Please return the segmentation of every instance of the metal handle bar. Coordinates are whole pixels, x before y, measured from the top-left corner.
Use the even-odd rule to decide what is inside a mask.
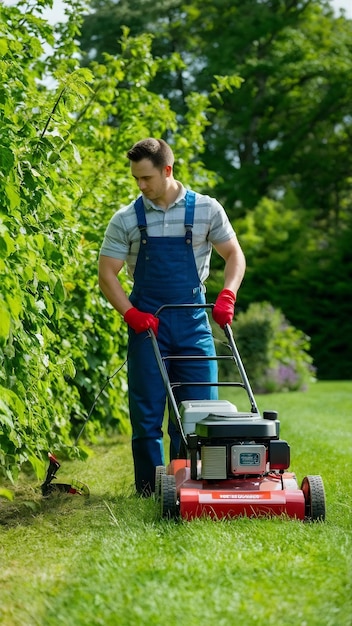
[[[231,355],[218,355],[214,356],[198,355],[168,355],[164,357],[163,356],[164,360],[173,360],[178,361],[183,360],[187,361],[188,360],[194,361],[207,360],[209,361],[214,360],[218,361],[223,360],[233,360],[233,356]]]
[[[259,410],[255,400],[254,395],[252,390],[245,370],[243,365],[236,345],[234,339],[232,330],[229,324],[225,324],[224,328],[224,332],[229,342],[229,346],[231,350],[239,371],[248,395],[250,401],[252,413],[259,413]]]
[[[183,386],[197,386],[202,387],[200,386],[228,387],[232,387],[245,388],[244,382],[236,381],[235,382],[223,381],[216,382],[210,381],[184,381],[186,382],[179,381],[175,381],[170,383],[171,387],[178,386],[178,387]]]
[[[210,309],[214,308],[214,304],[212,303],[200,303],[198,304],[166,304],[161,306],[154,314],[155,317],[158,317],[161,312],[165,309],[170,309],[170,308],[174,309],[183,308],[206,308]]]
[[[178,424],[180,435],[187,450],[188,443],[184,433],[181,417],[173,390],[174,386],[182,385],[184,383],[171,383],[166,367],[165,360],[169,357],[162,357],[154,331],[150,328],[148,332],[152,342],[155,355],[172,410]],[[240,386],[246,390],[249,398],[252,412],[259,414],[259,410],[245,370],[240,357],[233,335],[232,330],[229,324],[225,324],[224,328],[224,332],[229,344],[232,353],[232,357],[236,364],[243,382],[241,383],[214,383],[214,386]],[[195,308],[199,307],[206,308],[213,308],[214,304],[195,305],[192,304],[188,305],[162,305],[155,314],[156,317],[164,308]],[[205,358],[216,359],[219,357],[206,357]],[[192,359],[192,355],[187,358]],[[203,383],[205,386],[209,383]],[[198,382],[197,384],[203,384]]]
[[[239,371],[249,398],[252,412],[259,413],[259,411],[246,373],[244,368],[236,345],[234,339],[231,327],[229,324],[225,324],[223,329],[226,337],[228,340],[232,354]],[[178,308],[195,308],[214,309],[214,303],[205,303],[203,304],[167,304],[163,305],[156,311],[155,315],[157,318],[163,310],[169,308],[177,309]],[[168,377],[164,362],[162,358],[163,366],[167,380]],[[155,336],[154,337],[156,346],[158,351],[158,345]],[[213,357],[204,357],[210,359]],[[161,358],[160,351],[159,353]]]
[[[169,401],[171,403],[174,414],[176,418],[181,436],[186,449],[188,444],[183,430],[181,418],[175,397],[173,393],[172,387],[170,381],[165,364],[160,351],[154,331],[150,328],[148,331],[153,345],[154,352],[160,371],[166,390]]]

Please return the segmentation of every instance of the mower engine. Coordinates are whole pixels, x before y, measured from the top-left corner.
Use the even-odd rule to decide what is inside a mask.
[[[254,443],[237,445],[219,446],[205,445],[201,447],[201,454],[202,466],[201,476],[205,479],[226,479],[228,476],[253,474],[256,475],[264,473],[267,469],[267,448],[263,445],[259,445]]]
[[[193,477],[197,479],[216,480],[222,480],[236,476],[261,475],[270,471],[287,469],[290,464],[290,449],[287,442],[279,439],[280,422],[275,411],[263,411],[263,418],[257,413],[244,413],[238,412],[236,406],[227,401],[185,401],[181,403],[180,412],[182,422],[189,444],[190,450],[197,450],[197,455],[193,454]],[[201,475],[195,473],[196,456],[201,459]]]

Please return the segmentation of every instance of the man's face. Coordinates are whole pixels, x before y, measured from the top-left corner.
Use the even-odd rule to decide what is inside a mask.
[[[171,169],[168,165],[161,170],[155,167],[149,159],[143,159],[138,162],[131,161],[130,165],[132,175],[136,181],[140,190],[150,201],[154,202],[163,197],[167,188],[167,180],[170,174]]]

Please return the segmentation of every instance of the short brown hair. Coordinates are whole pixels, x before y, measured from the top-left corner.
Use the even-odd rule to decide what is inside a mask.
[[[168,144],[162,139],[148,138],[135,143],[127,153],[127,156],[130,161],[138,162],[145,158],[150,160],[156,168],[162,168],[168,165],[174,166],[174,155],[172,150]]]

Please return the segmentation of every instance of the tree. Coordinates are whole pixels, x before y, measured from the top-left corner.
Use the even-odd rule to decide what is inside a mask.
[[[210,93],[213,75],[231,76],[234,72],[244,79],[242,90],[225,93],[220,104],[209,116],[205,158],[208,169],[221,172],[223,181],[217,185],[217,190],[234,216],[256,205],[262,196],[292,187],[305,201],[305,208],[327,207],[335,206],[339,196],[345,186],[350,163],[337,158],[337,145],[342,157],[348,145],[350,130],[349,118],[351,55],[351,23],[343,18],[334,18],[328,2],[320,1],[279,0],[259,2],[255,0],[194,0],[190,3],[174,0],[168,2],[93,0],[92,7],[97,10],[85,18],[82,29],[82,47],[90,57],[101,59],[104,54],[118,51],[118,34],[126,24],[133,34],[149,31],[153,36],[154,55],[167,59],[176,51],[184,64],[172,71],[162,66],[151,84],[153,90],[168,97],[179,114],[183,115],[186,94],[195,89],[201,93]],[[313,190],[310,182],[313,174],[317,183]],[[325,168],[318,167],[322,160],[321,153],[324,157]]]
[[[318,377],[322,379],[343,379],[351,377],[352,367],[349,327],[352,311],[350,288],[352,276],[352,258],[350,244],[351,227],[344,226],[335,238],[327,232],[314,230],[310,226],[310,216],[296,202],[280,201],[264,198],[254,210],[247,212],[246,216],[238,221],[238,234],[247,253],[247,270],[240,298],[240,309],[249,307],[253,300],[260,301],[267,297],[273,305],[286,311],[286,316],[292,324],[301,329],[310,337]]]
[[[346,328],[352,313],[347,295],[350,278],[350,263],[344,242],[351,237],[351,186],[352,154],[350,148],[352,123],[350,114],[352,59],[352,22],[342,17],[335,18],[328,2],[321,0],[193,0],[189,3],[173,0],[164,3],[93,0],[92,5],[97,11],[84,19],[82,48],[97,58],[118,46],[116,35],[126,23],[134,33],[149,32],[153,35],[152,50],[165,61],[175,50],[182,63],[171,70],[162,64],[150,85],[153,90],[169,98],[182,126],[187,94],[192,90],[209,95],[213,76],[240,75],[244,80],[240,90],[224,91],[212,110],[207,111],[204,162],[208,169],[218,173],[215,194],[223,203],[236,226],[239,218],[251,215],[255,225],[258,214],[268,200],[274,208],[272,236],[275,224],[281,224],[281,212],[290,207],[301,219],[297,229],[273,251],[270,239],[264,241],[266,264],[255,256],[255,247],[245,246],[249,264],[248,276],[241,291],[240,302],[247,306],[250,300],[267,300],[282,308],[287,318],[312,336],[312,348],[320,376],[337,378],[344,371],[350,372],[350,345],[342,349],[346,342]],[[214,257],[210,296],[215,295],[218,288],[216,256]],[[333,357],[337,345],[340,351],[338,361]],[[331,311],[331,293],[334,293],[334,307]],[[329,294],[326,289],[327,279],[331,283]],[[326,321],[333,318],[334,330]],[[329,310],[329,316],[322,315],[322,310]],[[278,281],[277,276],[285,276],[285,281]]]

